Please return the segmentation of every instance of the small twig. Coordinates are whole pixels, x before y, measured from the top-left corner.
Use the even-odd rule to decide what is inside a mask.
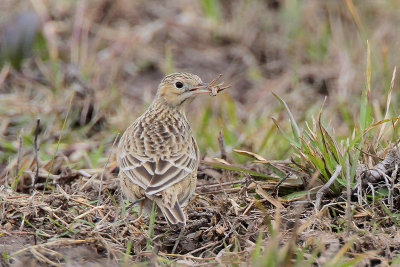
[[[8,256],[11,258],[15,257],[20,254],[26,251],[36,248],[48,247],[55,246],[60,246],[64,245],[64,246],[81,244],[86,243],[91,243],[96,239],[90,238],[88,238],[84,240],[80,240],[60,239],[54,239],[51,241],[37,245],[27,246],[15,252]]]
[[[179,243],[183,236],[186,229],[186,225],[184,226],[183,226],[177,239],[171,252],[171,254],[175,254],[175,252]]]
[[[112,151],[111,152],[108,156],[107,160],[105,164],[102,172],[100,178],[100,185],[99,189],[98,198],[97,206],[99,206],[101,202],[101,195],[103,184],[103,182],[104,174],[109,163],[110,158],[114,149],[114,147],[118,138],[120,134],[118,133],[114,140],[112,147]]]
[[[36,121],[36,128],[34,132],[34,150],[35,154],[36,168],[36,172],[35,177],[33,183],[34,186],[37,183],[39,174],[39,170],[38,153],[39,150],[37,142],[38,136],[40,129],[40,119],[39,117]]]
[[[320,210],[319,209],[321,203],[321,200],[324,195],[329,188],[331,186],[338,176],[342,168],[342,166],[341,165],[337,165],[335,171],[331,177],[326,184],[319,189],[316,195],[316,199],[315,206],[316,210]]]
[[[378,160],[382,160],[381,161],[385,159],[377,155],[375,155],[371,153],[365,151],[357,147],[353,147],[359,151],[363,154],[367,156],[369,156],[374,158]]]
[[[243,213],[242,216],[244,216],[248,213],[251,208],[255,203],[255,200],[253,200],[247,207]]]
[[[201,247],[189,252],[190,253],[188,253],[183,256],[191,256],[195,253],[207,248],[214,246],[220,242],[213,242],[211,243],[210,243],[206,245]],[[173,254],[172,252],[171,254]]]
[[[79,215],[74,218],[74,221],[78,219],[80,219],[93,212],[94,211],[99,210],[97,209],[102,209],[105,207],[103,206],[99,206],[95,207]]]
[[[15,176],[19,176],[18,175],[20,169],[20,165],[22,156],[22,152],[23,138],[24,129],[22,128],[20,132],[19,138],[19,142],[17,158],[17,164],[15,168]]]
[[[163,256],[172,257],[185,258],[192,259],[196,260],[203,261],[215,260],[215,257],[211,257],[205,258],[198,257],[187,255],[173,254],[169,254],[161,252],[159,252],[159,255]],[[150,253],[152,252],[143,251],[145,252],[141,252],[141,254]]]
[[[391,177],[390,177],[385,173],[380,170],[378,170],[382,176],[384,183],[385,181],[384,187],[385,185],[388,190],[388,200],[389,208],[390,206],[391,208],[393,199],[392,190],[391,191],[393,181],[392,181]],[[397,167],[397,164],[396,165]],[[396,171],[397,173],[397,170]]]
[[[227,156],[225,147],[223,131],[222,129],[219,133],[218,140],[221,154],[221,158],[224,160],[227,160]]]
[[[290,177],[291,173],[288,173],[285,177],[280,180],[274,188],[274,191],[273,191],[276,197],[278,197],[279,189],[279,188],[284,181],[286,181],[287,178]]]
[[[61,265],[51,260],[38,251],[34,248],[30,249],[30,251],[36,259],[37,260],[42,263],[46,263],[51,266],[61,267]],[[42,250],[45,250],[43,247]]]

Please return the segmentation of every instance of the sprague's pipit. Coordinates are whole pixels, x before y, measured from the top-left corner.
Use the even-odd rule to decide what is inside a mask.
[[[205,84],[198,76],[188,73],[175,73],[165,77],[159,85],[156,97],[150,106],[125,132],[119,141],[117,160],[120,168],[119,175],[122,191],[129,200],[135,202],[140,202],[140,213],[147,215],[151,212],[154,201],[170,224],[186,223],[186,217],[182,209],[189,201],[196,187],[197,171],[200,159],[199,150],[184,112],[184,108],[197,94],[208,93],[214,95],[223,88],[213,85],[220,76],[210,84]]]

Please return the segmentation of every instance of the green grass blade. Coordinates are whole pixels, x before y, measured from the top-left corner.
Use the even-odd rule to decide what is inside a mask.
[[[291,124],[294,137],[297,142],[300,143],[300,138],[299,140],[300,135],[300,131],[298,126],[294,118],[294,117],[285,101],[276,94],[272,92],[276,99],[283,104],[289,116]]]

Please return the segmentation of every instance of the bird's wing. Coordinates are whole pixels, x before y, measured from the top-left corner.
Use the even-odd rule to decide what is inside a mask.
[[[191,151],[185,152],[177,154],[176,156],[163,159],[159,159],[156,163],[156,166],[154,174],[146,190],[146,194],[152,195],[157,193],[181,181],[196,169],[197,166],[196,161],[197,163],[196,154]]]
[[[132,152],[128,152],[130,153],[126,153],[120,157],[120,163],[119,163],[121,171],[123,171],[126,176],[135,184],[139,186],[145,190],[148,186],[154,173],[153,168],[154,163],[150,161],[150,159],[139,157]]]
[[[198,164],[197,153],[197,147],[191,142],[180,151],[170,156],[153,158],[155,157],[149,157],[131,150],[129,150],[124,146],[120,148],[119,163],[121,169],[130,179],[134,183],[144,189],[147,195],[154,195],[178,182],[182,181],[189,174],[196,170]]]

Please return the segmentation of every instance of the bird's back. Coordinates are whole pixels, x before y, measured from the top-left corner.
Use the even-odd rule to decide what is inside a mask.
[[[122,138],[125,142],[120,142],[120,145],[124,145],[123,150],[131,152],[142,158],[157,159],[174,158],[185,152],[190,153],[196,153],[197,148],[197,144],[192,142],[193,137],[191,128],[183,112],[171,108],[159,107],[157,104],[149,107],[147,111],[140,116],[125,132]]]

